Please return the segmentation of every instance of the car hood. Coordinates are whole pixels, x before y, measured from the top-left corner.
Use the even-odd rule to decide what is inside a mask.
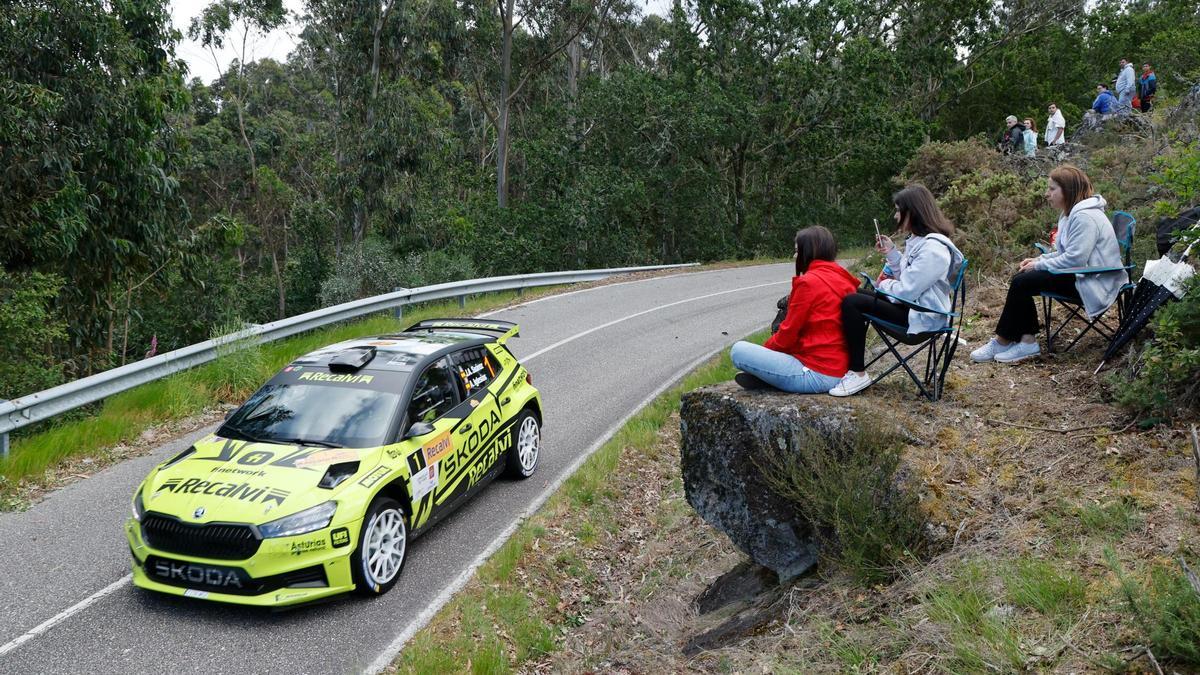
[[[317,485],[331,464],[359,461],[357,476],[379,463],[379,450],[337,449],[228,440],[212,436],[194,444],[195,451],[155,472],[147,480],[142,494],[145,510],[171,515],[190,523],[227,522],[259,524],[295,513],[333,498],[341,490],[321,488]],[[338,487],[344,487],[352,481],[345,481]]]

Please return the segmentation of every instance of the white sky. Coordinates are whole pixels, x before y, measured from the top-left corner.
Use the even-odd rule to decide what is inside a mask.
[[[234,59],[238,58],[241,48],[240,41],[235,45],[227,41],[225,49],[217,51],[215,56],[199,44],[186,38],[186,31],[192,19],[200,13],[212,0],[172,0],[171,7],[174,26],[183,33],[184,37],[176,46],[176,56],[188,64],[189,72],[188,78],[197,77],[208,83],[218,77],[218,62],[223,69]],[[283,62],[298,42],[298,28],[293,22],[283,28],[247,42],[245,60],[250,61],[268,57]],[[669,11],[671,0],[641,0],[645,12],[666,15]],[[285,7],[294,14],[302,10],[302,0],[284,0]]]

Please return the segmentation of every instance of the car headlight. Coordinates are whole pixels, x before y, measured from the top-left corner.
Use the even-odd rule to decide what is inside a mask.
[[[132,501],[132,515],[135,521],[140,522],[141,518],[145,514],[145,509],[142,497],[142,486],[139,484]]]
[[[336,510],[337,506],[336,502],[331,500],[292,515],[281,518],[259,526],[259,532],[263,538],[273,538],[299,535],[322,529],[329,525]]]

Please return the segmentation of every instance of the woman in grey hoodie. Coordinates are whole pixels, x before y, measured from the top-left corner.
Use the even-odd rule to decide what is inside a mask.
[[[1089,178],[1082,170],[1070,165],[1062,165],[1050,173],[1046,195],[1052,206],[1061,212],[1054,251],[1023,260],[1011,282],[1005,305],[997,325],[995,338],[970,354],[973,361],[1013,363],[1038,355],[1041,349],[1035,335],[1039,332],[1039,320],[1034,298],[1047,291],[1080,301],[1089,317],[1096,318],[1111,306],[1128,280],[1128,275],[1124,269],[1095,274],[1080,275],[1063,272],[1073,270],[1121,268],[1123,263],[1113,226],[1103,210],[1108,205],[1101,195],[1094,195]]]
[[[894,218],[901,232],[909,234],[902,254],[888,237],[880,236],[875,246],[885,256],[893,277],[879,282],[878,289],[923,307],[947,312],[951,306],[951,286],[965,258],[949,238],[955,229],[941,212],[932,193],[922,185],[914,184],[893,195],[895,209]],[[842,299],[842,327],[849,356],[849,369],[840,382],[828,392],[834,396],[851,396],[872,384],[873,380],[865,369],[865,344],[868,328],[866,314],[902,327],[911,335],[945,328],[946,316],[914,310],[873,293],[860,290]]]

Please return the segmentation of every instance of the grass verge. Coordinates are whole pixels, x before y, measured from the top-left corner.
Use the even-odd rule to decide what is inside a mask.
[[[537,513],[521,525],[512,537],[478,571],[474,580],[410,641],[392,667],[392,672],[411,673],[444,672],[504,673],[555,651],[561,635],[587,622],[596,604],[597,580],[587,560],[592,545],[623,528],[644,526],[625,517],[616,504],[627,495],[621,480],[637,477],[615,475],[621,458],[653,461],[661,430],[678,410],[682,394],[699,387],[730,380],[735,372],[726,352],[706,362],[638,413],[576,471]],[[656,527],[668,527],[681,517],[674,506],[664,505],[655,493],[644,500]],[[576,545],[548,551],[544,543],[549,532],[568,532]],[[761,344],[768,335],[766,330],[747,339]],[[670,577],[671,567],[656,571]]]

